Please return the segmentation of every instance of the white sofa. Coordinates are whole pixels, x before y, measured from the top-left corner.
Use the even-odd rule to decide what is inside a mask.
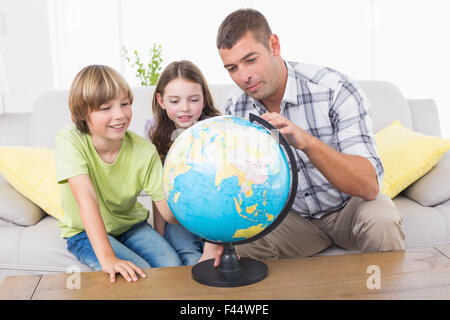
[[[42,213],[42,218],[35,225],[21,226],[0,218],[0,281],[7,275],[54,273],[64,273],[77,268],[81,271],[91,271],[88,267],[77,261],[73,255],[66,250],[66,242],[59,237],[59,230],[53,217]],[[71,122],[70,115],[67,104],[68,91],[54,91],[45,93],[38,98],[32,113],[20,114],[0,114],[0,146],[34,146],[53,148],[55,134],[58,130]],[[375,132],[397,120],[410,129],[429,135],[440,136],[439,119],[435,103],[431,99],[406,100],[396,86],[386,82],[363,81],[359,83],[372,104],[372,114]],[[403,224],[406,231],[406,248],[448,244],[450,240],[450,199],[433,207],[425,207],[401,194],[393,200],[403,215]],[[134,88],[133,118],[130,130],[143,135],[145,119],[151,114],[151,102],[153,87]],[[219,108],[223,107],[227,96],[233,85],[210,85],[216,104]],[[331,248],[320,254],[339,254],[347,251],[337,248]],[[141,196],[140,201],[150,208],[150,198]],[[449,151],[441,161],[450,164],[450,156]]]

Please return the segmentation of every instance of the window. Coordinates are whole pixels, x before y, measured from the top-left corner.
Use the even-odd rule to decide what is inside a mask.
[[[450,100],[445,93],[447,89],[446,75],[450,70],[450,42],[446,41],[446,30],[450,30],[450,20],[446,18],[446,0],[440,0],[341,0],[292,1],[254,0],[235,0],[221,1],[199,0],[192,1],[176,0],[159,1],[131,0],[49,0],[49,16],[53,47],[53,60],[55,85],[56,89],[67,89],[76,73],[84,66],[95,63],[108,64],[122,73],[132,86],[139,85],[133,70],[121,56],[121,49],[124,44],[129,51],[137,49],[141,56],[146,56],[154,43],[162,45],[163,67],[174,60],[187,59],[195,63],[203,72],[209,83],[232,83],[223,66],[215,45],[217,29],[228,13],[243,7],[253,7],[266,15],[273,32],[280,37],[283,58],[287,60],[317,64],[334,68],[359,80],[375,79],[388,81],[397,85],[407,98],[432,98],[436,100],[440,113],[443,136],[450,137],[450,125],[443,120],[450,118]]]

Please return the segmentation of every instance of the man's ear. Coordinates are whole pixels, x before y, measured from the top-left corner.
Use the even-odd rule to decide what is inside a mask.
[[[270,47],[274,56],[280,56],[280,51],[281,51],[279,39],[277,35],[276,34],[272,34],[269,39],[269,41]]]
[[[165,110],[166,109],[163,103],[163,101],[162,97],[160,93],[156,93],[156,98],[158,103],[161,107],[161,108]]]

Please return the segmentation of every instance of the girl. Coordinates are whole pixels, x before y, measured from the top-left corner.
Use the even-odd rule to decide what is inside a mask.
[[[58,183],[62,184],[61,193],[64,215],[59,224],[61,236],[67,240],[68,250],[73,253],[78,260],[86,264],[95,271],[100,270],[110,274],[110,281],[114,283],[116,273],[122,274],[127,281],[138,280],[137,274],[144,278],[143,268],[182,265],[179,256],[166,240],[147,223],[148,210],[135,200],[142,190],[151,196],[162,217],[170,223],[178,223],[167,204],[162,185],[162,165],[154,146],[145,139],[128,130],[132,116],[131,106],[133,99],[132,91],[124,79],[112,68],[100,65],[92,65],[81,70],[74,79],[69,94],[69,106],[74,124],[59,131],[56,136],[56,156]]]
[[[205,79],[200,70],[190,61],[183,60],[177,62],[173,62],[166,67],[162,73],[156,86],[153,97],[152,108],[154,117],[149,118],[146,123],[146,134],[156,147],[163,163],[171,145],[180,131],[190,127],[198,121],[220,115],[219,111],[215,108],[212,97]],[[166,224],[157,210],[154,209],[155,229],[162,234],[178,253],[184,265],[195,265],[202,255],[203,245],[201,239],[179,224]]]

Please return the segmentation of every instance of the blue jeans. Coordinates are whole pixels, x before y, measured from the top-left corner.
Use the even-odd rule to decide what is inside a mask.
[[[164,237],[169,243],[176,251],[180,257],[184,265],[195,265],[201,257],[203,250],[204,244],[199,237],[192,233],[180,224],[171,224],[167,223],[165,229]]]
[[[124,233],[116,237],[109,235],[108,236],[112,248],[119,259],[127,260],[132,262],[140,268],[180,266],[182,263],[177,253],[163,237],[157,232],[145,221],[135,225]],[[102,269],[87,235],[85,231],[80,233],[67,239],[67,249],[81,262],[87,265],[95,271],[101,271]]]

